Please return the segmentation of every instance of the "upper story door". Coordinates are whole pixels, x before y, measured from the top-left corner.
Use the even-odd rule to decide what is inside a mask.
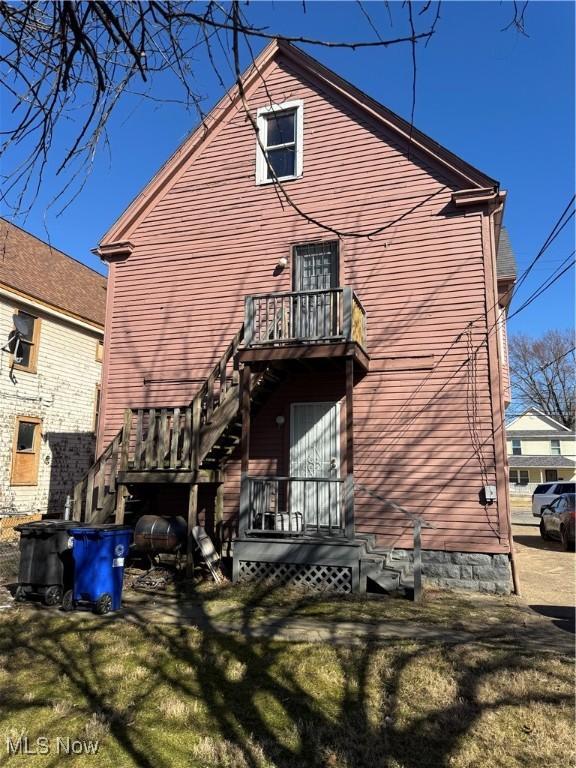
[[[306,339],[319,339],[330,338],[338,335],[338,306],[341,295],[332,289],[339,288],[339,264],[338,241],[298,245],[294,247],[294,291],[305,292],[294,300],[295,326],[299,338]]]

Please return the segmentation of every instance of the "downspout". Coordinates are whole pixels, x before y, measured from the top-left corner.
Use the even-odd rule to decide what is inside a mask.
[[[514,595],[521,596],[521,589],[514,544],[514,540],[512,531],[511,508],[509,501],[509,493],[505,503],[508,525],[508,537],[510,553],[510,561]],[[489,213],[493,279],[495,287],[495,295],[498,299],[497,275],[495,261],[496,257],[495,234],[495,230],[497,219],[500,226],[502,217],[504,203],[502,202]],[[504,423],[504,417],[505,409],[502,390],[502,370],[503,362],[501,358],[501,354],[500,343],[495,346],[497,350],[499,379],[498,395],[500,402],[500,411],[502,419],[501,432],[499,439],[504,443],[504,454],[507,462],[507,454]],[[506,477],[508,474],[508,466],[506,463]]]

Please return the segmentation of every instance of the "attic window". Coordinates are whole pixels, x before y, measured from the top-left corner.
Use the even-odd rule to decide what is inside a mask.
[[[257,144],[256,171],[256,184],[273,183],[276,179],[280,181],[297,178],[302,175],[303,159],[303,102],[299,100],[262,108],[257,112],[258,139]]]

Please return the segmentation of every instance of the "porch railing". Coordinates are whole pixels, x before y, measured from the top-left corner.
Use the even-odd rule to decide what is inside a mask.
[[[245,298],[245,337],[244,342],[246,347],[271,344],[305,342],[354,341],[366,349],[366,315],[363,305],[350,287],[329,289],[252,295]]]
[[[302,477],[250,476],[247,478],[248,490],[247,496],[248,506],[247,533],[266,535],[294,536],[299,535],[318,535],[322,536],[343,535],[345,530],[344,513],[345,492],[343,479],[337,478]]]

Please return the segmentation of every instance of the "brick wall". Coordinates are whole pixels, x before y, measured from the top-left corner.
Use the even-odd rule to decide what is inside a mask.
[[[37,374],[10,369],[10,355],[6,352],[0,352],[0,514],[13,512],[40,513],[57,513],[62,511],[66,496],[92,463],[94,456],[95,440],[93,432],[96,388],[101,376],[101,363],[96,360],[97,341],[102,335],[41,312],[19,301],[10,301],[0,296],[0,347],[4,345],[13,326],[12,315],[19,308],[41,318]],[[17,415],[42,418],[42,434],[37,486],[12,486],[11,481],[12,448]]]

